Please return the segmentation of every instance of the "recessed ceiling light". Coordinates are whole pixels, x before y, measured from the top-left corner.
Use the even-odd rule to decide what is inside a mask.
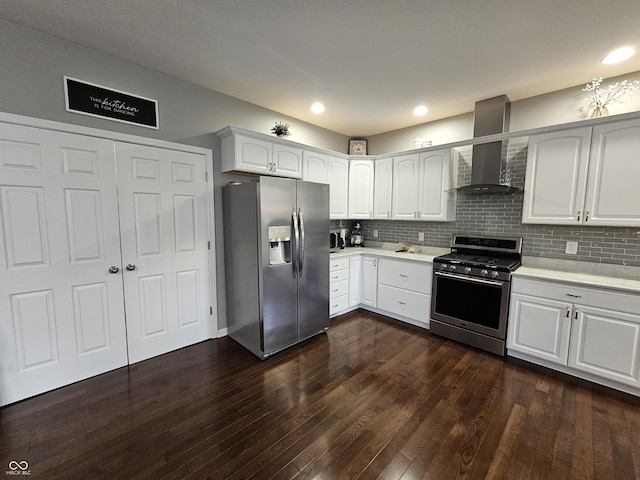
[[[312,112],[318,114],[322,113],[325,111],[325,107],[322,103],[318,102],[316,102],[312,104],[311,109]]]
[[[413,113],[415,116],[421,116],[425,115],[428,111],[428,109],[426,106],[422,105],[421,105],[414,108]]]
[[[612,64],[621,62],[628,59],[635,54],[635,50],[630,47],[623,47],[625,48],[620,48],[613,51],[608,54],[602,61],[603,64]]]

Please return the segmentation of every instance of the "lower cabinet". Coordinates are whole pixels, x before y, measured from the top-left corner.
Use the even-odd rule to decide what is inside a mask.
[[[423,326],[429,326],[430,307],[431,295],[430,297],[432,268],[431,264],[421,262],[407,261],[383,258],[380,262],[378,278],[378,308],[412,320]]]
[[[567,365],[569,346],[569,339],[571,323],[571,304],[522,294],[512,293],[511,298],[508,343],[509,349],[529,354],[562,365]]]
[[[330,258],[330,315],[334,316],[342,314],[360,307],[387,315],[412,324],[428,328],[430,311],[432,264],[423,261],[401,260],[363,254]]]
[[[578,370],[640,388],[640,315],[630,313],[608,310],[581,305],[576,305],[571,330],[569,366]]]
[[[330,258],[330,286],[329,290],[330,294],[329,313],[331,317],[348,309],[349,305],[350,261],[350,257],[344,257],[340,258]]]
[[[367,306],[376,308],[377,304],[378,272],[378,257],[363,256],[362,261],[361,295],[361,304]]]
[[[507,344],[508,354],[553,368],[557,364],[559,370],[616,388],[622,385],[640,389],[640,306],[640,296],[596,288],[591,288],[556,282],[513,278]],[[631,393],[640,394],[640,390],[631,390]]]

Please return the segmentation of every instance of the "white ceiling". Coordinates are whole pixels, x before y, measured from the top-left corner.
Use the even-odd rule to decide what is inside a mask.
[[[28,0],[0,0],[0,17],[136,63],[348,136],[367,136],[472,111],[474,102],[506,93],[512,101],[591,82],[594,76],[612,77],[640,70],[640,0],[482,0]],[[622,64],[606,66],[599,62],[611,49],[630,44],[639,54]],[[310,113],[310,104],[318,99],[327,106],[324,115]],[[431,110],[425,117],[414,117],[411,112],[421,102]]]

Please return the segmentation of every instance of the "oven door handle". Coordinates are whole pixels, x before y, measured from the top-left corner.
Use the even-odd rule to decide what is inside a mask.
[[[504,282],[483,279],[472,277],[455,274],[436,271],[433,275],[447,277],[469,282],[495,286],[502,287]]]

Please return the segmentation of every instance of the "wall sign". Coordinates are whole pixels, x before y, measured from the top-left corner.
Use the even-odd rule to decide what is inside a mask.
[[[159,129],[158,120],[158,106],[157,101],[104,87],[64,76],[65,102],[67,111],[96,117],[105,118],[115,121],[132,124],[155,129]]]

